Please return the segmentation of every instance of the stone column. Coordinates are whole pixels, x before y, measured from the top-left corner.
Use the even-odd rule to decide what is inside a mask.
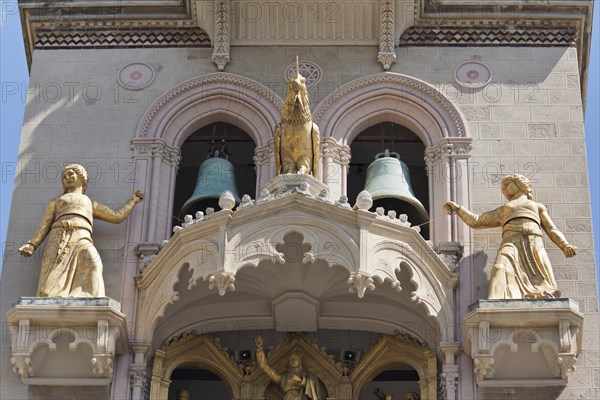
[[[321,181],[328,186],[331,199],[336,200],[347,193],[347,180],[348,168],[351,156],[349,146],[338,144],[336,139],[329,137],[325,137],[321,139],[321,159],[323,164]],[[355,199],[349,199],[351,205]]]
[[[147,390],[147,357],[150,346],[149,344],[132,344],[133,362],[130,368],[130,370],[131,400],[141,400],[145,399],[145,394]]]
[[[456,362],[456,356],[460,350],[460,344],[455,342],[442,342],[439,346],[439,351],[441,354],[443,362],[442,369],[440,387],[441,385],[441,398],[447,400],[456,400],[458,380],[459,377],[458,366]]]
[[[275,176],[274,169],[275,164],[274,159],[274,152],[272,139],[266,146],[260,147],[256,147],[254,151],[255,155],[253,158],[255,165],[257,179],[256,198],[265,184],[266,184]]]

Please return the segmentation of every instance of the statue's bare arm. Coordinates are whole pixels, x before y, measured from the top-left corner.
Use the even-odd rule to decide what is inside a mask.
[[[279,374],[268,365],[265,354],[263,350],[263,340],[261,336],[258,336],[255,340],[256,348],[256,352],[257,362],[262,371],[274,382],[278,384],[280,383],[282,378],[280,374]]]
[[[550,239],[563,251],[564,255],[568,258],[572,257],[576,255],[576,247],[569,244],[564,235],[555,225],[551,219],[547,211],[546,207],[542,204],[538,204],[538,208],[540,217],[541,225],[544,230],[547,234]]]
[[[93,217],[102,220],[113,223],[119,223],[125,219],[131,212],[136,204],[142,201],[144,197],[144,192],[138,189],[131,198],[120,207],[115,210],[107,206],[96,201],[92,201],[93,207]]]
[[[476,229],[483,228],[490,228],[502,226],[502,215],[503,207],[500,207],[494,210],[482,213],[483,214],[476,214],[452,201],[445,202],[444,209],[448,215],[458,215],[461,220],[469,226]]]
[[[36,249],[44,240],[50,231],[55,219],[55,214],[56,210],[57,200],[53,198],[47,205],[43,216],[40,223],[39,227],[28,242],[22,245],[19,249],[20,253],[24,256],[31,256]]]

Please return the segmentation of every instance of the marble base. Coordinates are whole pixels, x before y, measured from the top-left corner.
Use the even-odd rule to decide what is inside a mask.
[[[540,300],[480,300],[470,306],[463,322],[464,342],[464,351],[474,360],[474,370],[479,387],[506,386],[544,386],[566,385],[572,374],[575,363],[582,347],[583,314],[579,312],[578,304],[570,299],[542,299]]]
[[[120,304],[111,298],[53,298],[23,297],[14,303],[12,308],[7,312],[6,319],[10,325],[8,330],[12,340],[12,359],[13,371],[21,376],[23,383],[30,385],[108,385],[112,378],[114,356],[127,351],[127,332],[125,315],[120,312]]]

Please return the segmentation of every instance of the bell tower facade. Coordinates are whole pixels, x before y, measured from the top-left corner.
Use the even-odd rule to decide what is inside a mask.
[[[598,297],[583,123],[593,1],[514,2],[500,6],[495,2],[405,0],[274,2],[195,0],[104,3],[77,2],[41,5],[25,0],[19,3],[31,74],[8,236],[20,245],[4,251],[1,309],[7,338],[2,345],[2,398],[181,399],[336,399],[543,399],[598,398]],[[139,203],[121,225],[94,222],[90,240],[102,261],[106,297],[35,297],[41,267],[52,241],[30,243],[41,218],[50,232],[64,229],[58,246],[66,252],[75,228],[47,209],[47,203],[62,193],[63,167],[78,163],[87,171],[86,194],[94,203],[116,208],[135,191]],[[489,296],[500,270],[511,284],[506,297]],[[532,297],[524,288],[552,281],[559,290]],[[309,166],[281,167],[291,157],[310,159]],[[293,135],[312,122],[308,145]],[[33,256],[25,259],[16,249],[23,243],[34,246]],[[509,189],[503,176],[520,176]],[[87,273],[75,259],[73,273]],[[286,113],[296,107],[305,111],[300,116]]]

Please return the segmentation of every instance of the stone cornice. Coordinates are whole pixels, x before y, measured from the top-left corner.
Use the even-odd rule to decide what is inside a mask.
[[[57,2],[51,3],[34,0],[19,0],[19,9],[23,30],[27,60],[30,66],[32,61],[32,55],[37,37],[37,30],[41,28],[56,30],[86,29],[109,30],[117,28],[128,28],[134,30],[142,30],[150,28],[199,28],[195,14],[196,2],[192,0],[146,0],[141,2],[133,1],[97,1],[93,2],[77,0],[68,2]]]
[[[589,58],[590,57],[593,5],[593,0],[549,0],[541,2],[511,1],[501,2],[494,0],[415,0],[415,26],[464,26],[469,27],[475,25],[493,26],[510,28],[516,26],[557,26],[573,28],[576,32],[575,45],[578,51],[578,59],[581,78],[581,83],[583,102],[585,104]]]
[[[77,29],[59,30],[44,28],[38,28],[34,44],[34,49],[75,49],[98,48],[130,48],[153,47],[210,47],[211,42],[207,32],[200,28],[150,28],[146,29],[116,28],[107,28]]]
[[[66,29],[70,27],[107,29],[105,28],[127,27],[132,29],[200,27],[198,19],[201,13],[203,18],[203,28],[214,25],[215,13],[208,8],[198,11],[196,6],[204,3],[193,0],[146,0],[141,2],[133,1],[97,1],[93,2],[78,0],[67,2],[42,2],[35,0],[20,0],[19,4],[28,61],[30,63],[38,28]],[[593,0],[550,0],[535,3],[523,1],[501,2],[494,0],[415,0],[415,27],[442,26],[470,27],[478,25],[504,27],[544,25],[566,27],[575,30],[583,92],[585,96],[591,36]],[[226,56],[219,53],[217,63],[224,66]],[[357,43],[340,41],[339,45],[354,45]]]
[[[519,26],[488,26],[484,25],[470,26],[414,26],[404,31],[399,41],[399,46],[527,46],[531,47],[550,46],[570,46],[576,44],[577,32],[576,27],[564,26],[539,26],[535,25]]]

